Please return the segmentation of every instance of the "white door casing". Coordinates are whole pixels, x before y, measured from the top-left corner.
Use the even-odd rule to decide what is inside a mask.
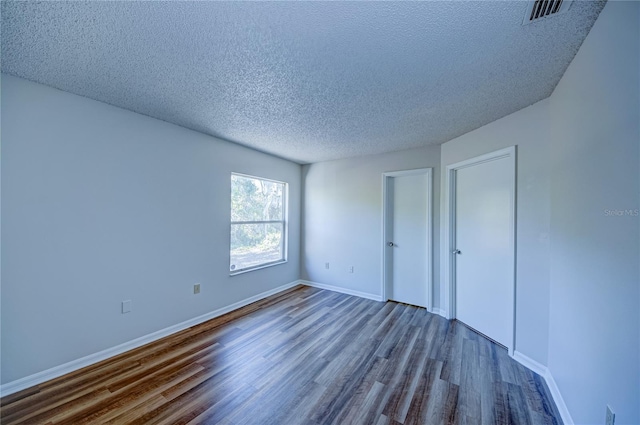
[[[444,306],[448,318],[456,318],[507,347],[511,355],[515,348],[515,236],[516,198],[516,147],[511,147],[447,166],[446,173],[444,258],[443,282]],[[456,255],[455,250],[462,251]]]
[[[382,292],[383,300],[389,299],[425,307],[431,311],[432,273],[432,216],[432,168],[383,173],[383,251]]]

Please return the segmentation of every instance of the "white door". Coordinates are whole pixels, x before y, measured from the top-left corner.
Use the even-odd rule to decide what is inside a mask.
[[[454,240],[453,253],[455,272],[455,314],[457,319],[506,347],[511,347],[513,338],[514,290],[514,195],[515,171],[513,157],[504,157],[474,164],[455,170],[455,193]]]
[[[427,308],[429,300],[430,278],[431,269],[430,262],[430,205],[431,175],[429,170],[415,170],[412,174],[388,176],[386,182],[387,203],[386,252],[387,298],[393,300]]]

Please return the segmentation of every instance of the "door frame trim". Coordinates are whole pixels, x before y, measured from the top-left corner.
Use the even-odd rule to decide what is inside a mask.
[[[447,319],[456,319],[456,307],[455,303],[456,297],[455,262],[452,252],[455,242],[455,179],[457,170],[504,158],[509,159],[513,173],[511,189],[512,198],[511,207],[511,258],[510,265],[512,270],[513,282],[511,286],[512,292],[510,297],[512,301],[510,326],[511,324],[511,340],[507,346],[510,356],[514,353],[516,341],[516,328],[515,324],[516,314],[516,236],[517,174],[517,150],[515,145],[452,164],[446,166],[444,190],[444,235],[442,245],[443,247],[441,257],[443,261],[441,290],[444,295],[444,310]]]
[[[388,200],[388,183],[390,178],[424,174],[427,178],[427,232],[425,236],[427,241],[426,248],[427,248],[426,257],[428,270],[427,277],[427,293],[426,308],[430,313],[433,308],[433,223],[433,168],[423,168],[397,171],[385,172],[382,175],[382,265],[381,288],[381,296],[383,303],[389,300],[388,296],[387,267],[386,265],[388,252],[387,241],[387,222],[389,218],[389,210],[391,206]]]

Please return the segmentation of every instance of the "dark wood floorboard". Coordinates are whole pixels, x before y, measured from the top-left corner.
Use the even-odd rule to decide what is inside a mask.
[[[0,402],[0,423],[5,424],[219,424],[223,425],[342,424],[384,425],[403,424],[521,424],[525,425],[560,424],[561,420],[544,380],[509,357],[504,349],[460,324],[429,313],[425,309],[392,302],[382,303],[309,287],[299,286],[126,353],[4,398]]]

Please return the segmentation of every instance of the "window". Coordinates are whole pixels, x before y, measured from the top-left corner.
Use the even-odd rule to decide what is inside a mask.
[[[234,274],[267,266],[281,263],[286,261],[286,209],[287,183],[233,173],[231,177],[231,214],[230,273]]]

